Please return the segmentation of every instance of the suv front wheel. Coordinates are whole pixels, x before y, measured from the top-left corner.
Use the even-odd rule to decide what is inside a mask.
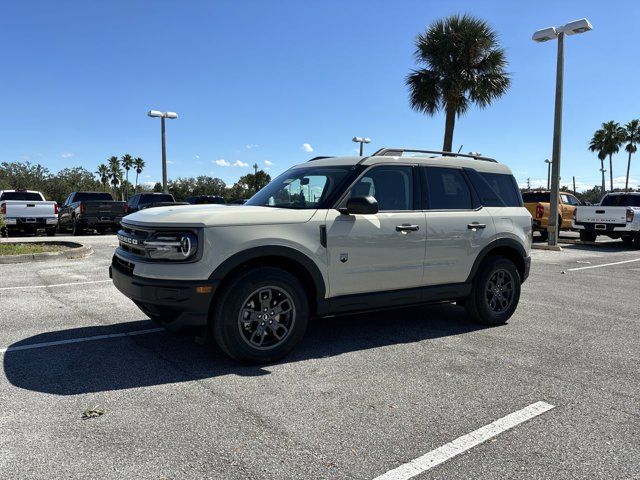
[[[471,318],[478,323],[488,325],[497,325],[506,323],[517,307],[519,300],[521,288],[521,280],[519,272],[512,261],[504,257],[492,256],[485,260],[481,266],[474,280],[471,294],[464,304],[467,311]]]
[[[276,361],[289,353],[302,338],[306,330],[309,314],[307,296],[298,279],[286,271],[275,267],[261,267],[249,270],[236,277],[223,291],[215,306],[212,321],[212,332],[218,346],[232,358],[245,363],[264,363]]]

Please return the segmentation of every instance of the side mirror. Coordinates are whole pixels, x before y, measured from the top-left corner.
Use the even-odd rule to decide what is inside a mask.
[[[349,199],[346,204],[346,208],[340,209],[341,213],[346,214],[362,214],[360,215],[374,214],[378,213],[379,209],[377,200],[373,196],[369,196],[359,197],[353,197]]]

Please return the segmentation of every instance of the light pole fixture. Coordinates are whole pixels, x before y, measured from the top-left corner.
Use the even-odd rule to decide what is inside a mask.
[[[556,74],[555,108],[552,158],[551,162],[550,209],[548,224],[548,246],[556,246],[558,237],[558,210],[561,143],[562,119],[563,77],[564,51],[564,36],[583,33],[593,29],[588,19],[584,18],[579,20],[573,21],[559,27],[551,27],[536,31],[531,38],[537,42],[545,42],[554,39],[558,39]]]
[[[161,120],[161,134],[162,156],[162,176],[163,192],[168,194],[167,177],[166,148],[165,135],[165,118],[174,119],[178,119],[178,114],[174,112],[163,112],[156,110],[151,110],[147,113],[149,117],[159,117]]]
[[[359,137],[355,136],[357,137],[353,137],[352,141],[356,143],[359,143],[359,156],[363,156],[363,144],[367,143],[367,144],[371,142],[370,138],[363,137]]]
[[[550,188],[550,183],[551,167],[552,161],[548,159],[545,159],[544,162],[548,164],[548,168],[547,185],[547,190],[551,189]]]

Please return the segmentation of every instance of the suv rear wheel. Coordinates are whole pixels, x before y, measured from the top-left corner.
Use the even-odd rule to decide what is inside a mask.
[[[275,361],[287,355],[302,338],[306,330],[309,315],[307,296],[298,279],[286,271],[275,267],[261,267],[252,269],[235,278],[224,290],[216,303],[212,320],[212,332],[218,346],[232,358],[245,363],[263,363]]]
[[[474,280],[471,294],[465,302],[465,307],[468,313],[475,322],[487,325],[497,325],[506,323],[514,312],[518,304],[521,290],[521,280],[519,272],[512,261],[504,257],[493,256],[486,259],[481,266]]]

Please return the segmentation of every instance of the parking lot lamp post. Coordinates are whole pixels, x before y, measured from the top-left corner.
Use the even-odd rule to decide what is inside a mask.
[[[592,29],[590,22],[586,18],[566,23],[566,25],[559,27],[551,27],[536,31],[531,38],[538,43],[558,39],[557,57],[554,126],[551,173],[550,198],[550,210],[548,222],[548,246],[556,246],[558,238],[558,207],[560,171],[561,143],[562,117],[563,77],[564,49],[564,35],[572,35],[586,32]]]
[[[552,162],[548,159],[547,158],[544,162],[548,164],[548,168],[547,185],[547,190],[551,189],[550,188],[550,182],[551,168],[551,164]]]
[[[363,144],[372,142],[370,138],[362,137],[353,137],[352,141],[356,143],[359,143],[359,156],[363,156]]]
[[[167,177],[166,149],[165,132],[165,118],[174,119],[178,118],[177,113],[173,112],[162,112],[155,110],[151,110],[148,112],[148,116],[153,117],[159,117],[161,120],[161,134],[162,156],[162,176],[163,192],[168,194]]]

